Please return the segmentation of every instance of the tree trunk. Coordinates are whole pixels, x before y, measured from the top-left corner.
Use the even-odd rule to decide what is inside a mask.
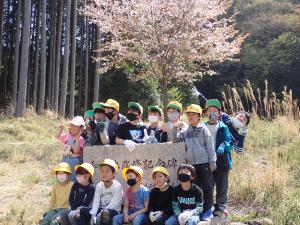
[[[161,84],[162,84],[163,99],[164,113],[164,121],[166,122],[168,121],[166,109],[167,109],[167,105],[169,101],[168,91],[168,87],[167,80],[165,79],[163,79]]]
[[[22,1],[20,0],[18,0],[17,5],[17,10],[16,29],[15,42],[14,61],[13,83],[12,102],[12,104],[14,108],[14,110],[16,109],[17,95],[18,83],[19,65],[20,39],[20,27],[21,9]]]
[[[10,33],[10,22],[12,15],[10,14],[12,6],[12,2],[11,1],[7,1],[6,18],[3,17],[3,13],[2,12],[1,19],[1,39],[0,54],[0,67],[1,65],[0,78],[2,73],[4,75],[4,79],[3,84],[4,82],[4,88],[3,88],[5,96],[7,96],[8,89],[8,85],[9,69],[9,60],[10,56],[8,51],[9,47],[9,42],[12,38],[9,33]],[[6,39],[5,44],[3,44],[3,34],[6,34]],[[6,54],[3,60],[3,46],[5,46],[5,48],[4,49]],[[4,10],[4,6],[2,2],[1,5],[1,10]],[[4,2],[1,0],[0,0],[0,1]],[[5,19],[5,23],[4,21]],[[5,26],[6,24],[6,28]]]
[[[39,92],[38,111],[37,109],[38,114],[41,114],[43,112],[44,108],[45,91],[46,73],[46,0],[41,0],[41,15],[42,13],[41,20],[41,64],[40,83]]]
[[[2,0],[0,0],[0,42],[1,40],[0,45],[0,78],[2,75],[2,55],[3,49],[2,45],[3,35],[3,22],[4,6],[4,1]],[[4,84],[4,88],[6,85],[7,84]]]
[[[41,1],[39,0],[38,14],[36,35],[35,38],[35,46],[36,44],[35,51],[34,69],[33,92],[33,106],[36,110],[37,106],[37,95],[38,81],[39,63],[40,44],[40,31],[41,11],[40,13],[41,7]]]
[[[55,43],[55,39],[56,21],[56,1],[50,1],[51,6],[50,9],[51,21],[50,25],[51,27],[50,32],[49,49],[49,53],[48,57],[49,59],[47,77],[47,109],[50,110],[53,108],[52,94],[51,93],[53,85],[52,81],[53,79],[53,74],[54,70],[53,66],[54,56],[54,52],[55,48],[54,47]]]
[[[28,63],[29,51],[30,27],[31,5],[31,0],[26,0],[24,3],[23,23],[22,30],[22,38],[21,55],[20,70],[20,74],[19,83],[23,84],[21,85],[20,85],[18,94],[17,107],[15,114],[16,117],[23,117],[24,115],[25,110],[26,106],[26,95],[27,81]]]
[[[79,90],[78,95],[79,93],[78,106],[78,107],[81,112],[82,102],[82,94],[83,86],[82,88],[83,80],[83,60],[84,50],[83,52],[84,44],[84,18],[82,15],[80,18],[80,34],[81,32],[80,41],[80,48],[79,71]]]
[[[66,103],[67,89],[68,75],[69,59],[69,53],[70,33],[70,24],[71,4],[71,0],[67,0],[66,10],[66,14],[65,37],[64,56],[63,74],[62,83],[62,87],[60,99],[59,110],[59,114],[60,116],[64,116],[65,114]]]
[[[97,29],[96,38],[96,59],[97,59],[95,67],[95,71],[94,86],[94,102],[97,102],[99,99],[99,89],[100,73],[99,71],[101,67],[101,48],[101,32],[100,27],[97,26],[96,29]]]
[[[60,0],[59,3],[60,4],[58,16],[57,36],[56,49],[56,61],[55,66],[56,64],[55,71],[55,78],[54,97],[54,110],[57,114],[58,110],[59,91],[60,81],[60,72],[61,46],[61,39],[62,27],[63,9],[63,0]]]
[[[86,42],[85,63],[85,83],[84,100],[84,111],[88,110],[87,109],[88,101],[88,96],[89,78],[89,34],[89,20],[86,16]]]
[[[75,77],[76,57],[76,38],[77,18],[77,0],[73,0],[72,3],[73,3],[72,18],[72,35],[71,48],[72,48],[70,76],[70,93],[69,114],[69,118],[73,118],[74,116],[74,108],[75,88]]]

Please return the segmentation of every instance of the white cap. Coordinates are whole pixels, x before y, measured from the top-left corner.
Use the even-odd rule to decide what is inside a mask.
[[[69,122],[69,124],[72,124],[76,126],[84,126],[85,124],[85,122],[82,116],[77,116],[73,118],[72,121]]]

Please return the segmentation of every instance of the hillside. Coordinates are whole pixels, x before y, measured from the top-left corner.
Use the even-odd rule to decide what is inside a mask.
[[[231,217],[232,221],[247,221],[256,218],[267,217],[273,219],[274,224],[299,224],[300,218],[300,142],[299,123],[289,118],[281,117],[272,122],[262,121],[254,118],[251,123],[246,143],[245,154],[241,155],[233,154],[234,166],[230,176],[230,187],[229,196]],[[0,138],[1,142],[0,149],[0,224],[37,224],[39,219],[47,207],[51,187],[53,180],[50,173],[51,169],[60,159],[59,144],[54,138],[57,126],[61,121],[51,114],[39,116],[29,112],[24,119],[9,118],[5,117],[0,118]]]

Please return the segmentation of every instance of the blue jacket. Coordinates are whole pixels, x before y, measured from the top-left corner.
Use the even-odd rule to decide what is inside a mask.
[[[231,151],[231,147],[230,142],[231,142],[230,133],[228,128],[223,122],[219,121],[218,122],[218,129],[216,137],[216,142],[215,151],[217,152],[218,149],[220,145],[223,145],[224,149],[224,153],[223,155],[217,154],[217,160],[216,165],[217,163],[217,169],[224,170],[230,170],[232,167],[232,161],[230,151]],[[207,122],[204,124],[207,125]]]
[[[235,151],[235,152],[239,154],[243,153],[244,147],[244,142],[245,136],[238,133],[238,130],[233,127],[231,121],[231,117],[225,113],[223,111],[222,113],[219,120],[223,122],[228,128],[230,132],[231,136],[231,145]]]

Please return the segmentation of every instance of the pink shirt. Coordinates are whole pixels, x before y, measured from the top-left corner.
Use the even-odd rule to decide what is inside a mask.
[[[62,153],[63,155],[76,156],[76,155],[80,156],[80,154],[74,154],[75,145],[76,141],[74,137],[69,133],[66,133],[59,136],[61,137],[57,138],[62,142]],[[80,136],[79,141],[79,145],[81,149],[84,147],[84,138]]]

